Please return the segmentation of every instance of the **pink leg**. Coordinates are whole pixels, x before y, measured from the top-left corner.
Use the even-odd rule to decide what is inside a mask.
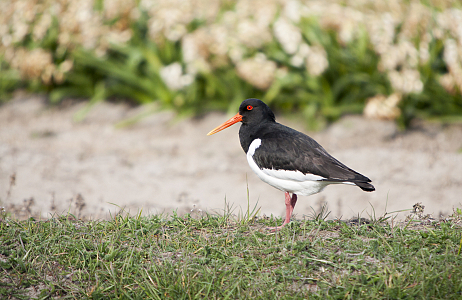
[[[291,197],[289,192],[285,192],[285,198],[286,212],[286,216],[285,220],[281,226],[275,227],[271,227],[267,229],[274,230],[278,230],[282,228],[288,223],[290,222],[290,219],[292,215],[295,205],[297,201],[297,196],[296,194],[292,194],[292,197]]]

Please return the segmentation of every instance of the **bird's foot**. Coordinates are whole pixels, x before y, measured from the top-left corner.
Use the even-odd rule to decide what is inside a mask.
[[[290,223],[290,221],[284,221],[284,223],[280,226],[271,227],[267,227],[266,229],[272,232],[274,232],[280,230],[284,227],[285,227],[286,224]]]
[[[273,227],[267,227],[266,229],[270,231],[271,232],[275,232],[282,229],[283,228],[285,224],[282,224],[284,225]]]

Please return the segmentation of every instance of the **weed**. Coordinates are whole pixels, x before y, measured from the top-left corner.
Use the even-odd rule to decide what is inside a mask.
[[[327,202],[323,202],[318,213],[316,211],[313,207],[310,206],[312,212],[309,216],[311,219],[317,222],[321,221],[325,221],[329,215],[330,215],[331,211],[328,211],[328,206]]]

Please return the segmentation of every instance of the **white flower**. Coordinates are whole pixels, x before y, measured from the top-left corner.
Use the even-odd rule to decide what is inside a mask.
[[[401,94],[395,93],[387,97],[382,95],[378,95],[368,99],[365,107],[363,112],[366,117],[370,118],[381,119],[385,119],[389,120],[397,118],[401,113],[400,109],[397,106],[402,98]]]
[[[274,79],[277,67],[274,61],[267,60],[265,55],[263,53],[259,53],[253,58],[242,61],[237,64],[237,72],[239,76],[254,86],[260,89],[267,89],[272,83]]]
[[[389,79],[394,90],[402,92],[406,94],[411,93],[418,93],[422,92],[423,88],[423,84],[420,79],[420,75],[419,71],[412,69],[404,69],[399,72],[395,70],[390,71],[388,74]]]
[[[449,66],[453,65],[458,64],[459,59],[458,58],[458,53],[457,44],[455,40],[449,38],[445,40],[444,45],[444,52],[443,56],[444,60]]]
[[[445,89],[447,91],[450,93],[454,93],[455,89],[454,89],[456,85],[455,81],[453,77],[450,73],[446,73],[446,74],[440,76],[439,78],[439,82]]]
[[[284,18],[281,17],[274,23],[273,28],[274,34],[276,38],[281,45],[285,52],[289,54],[295,54],[297,51],[299,46],[302,41],[302,36],[299,29]]]
[[[325,50],[322,46],[315,45],[315,46],[310,47],[310,51],[309,54],[306,59],[306,66],[308,71],[310,75],[315,76],[317,76],[321,74],[328,68],[329,64],[327,57],[327,54]]]
[[[160,75],[162,79],[170,90],[179,90],[186,86],[190,85],[194,80],[194,76],[190,74],[183,74],[181,64],[176,62],[164,67],[160,71]]]
[[[380,54],[382,54],[389,50],[390,45],[392,45],[395,37],[395,25],[396,21],[394,17],[389,13],[385,13],[379,16],[375,15],[368,16],[370,17],[367,19],[366,28],[368,29],[369,35],[371,42],[374,46],[375,50]]]
[[[269,42],[271,39],[271,35],[266,26],[261,28],[257,22],[246,19],[238,23],[236,28],[237,36],[241,43],[248,47],[255,48],[259,48],[265,43]]]
[[[295,0],[292,0],[287,2],[284,8],[284,13],[286,17],[294,22],[299,22],[301,16],[301,12],[300,7],[301,6],[300,2]]]

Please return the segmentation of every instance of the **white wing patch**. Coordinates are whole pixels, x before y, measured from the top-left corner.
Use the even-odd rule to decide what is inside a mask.
[[[252,141],[252,142],[249,146],[249,148],[247,154],[247,158],[254,156],[255,150],[259,148],[261,144],[261,139],[256,139]]]
[[[247,154],[247,159],[251,168],[261,180],[280,190],[306,196],[320,192],[328,185],[334,182],[321,181],[324,177],[312,174],[304,174],[298,171],[293,171],[266,169],[260,169],[253,159],[255,152],[261,145],[261,139],[255,139],[250,145]]]
[[[325,179],[324,177],[318,175],[310,174],[303,174],[302,172],[298,171],[279,170],[271,169],[261,169],[263,170],[261,171],[270,176],[281,179],[288,180],[300,181],[300,182],[309,180],[310,181],[317,181]]]

